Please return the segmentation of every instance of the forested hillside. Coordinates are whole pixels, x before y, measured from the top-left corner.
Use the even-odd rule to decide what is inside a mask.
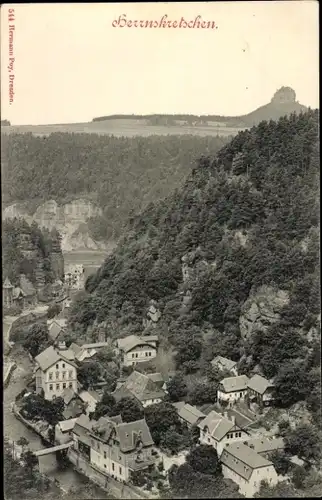
[[[13,219],[2,222],[2,264],[3,282],[7,276],[14,286],[19,283],[20,274],[24,274],[35,286],[39,280],[46,284],[52,283],[56,278],[62,278],[63,274],[63,259],[60,244],[60,234],[55,230],[50,231],[42,230],[34,223],[30,225],[23,220]]]
[[[150,300],[154,299],[162,314],[156,330],[166,344],[174,349],[176,367],[183,373],[206,372],[209,361],[216,354],[239,360],[240,372],[248,374],[254,369],[269,378],[276,377],[279,404],[286,406],[305,399],[312,412],[319,410],[318,385],[320,310],[319,285],[319,194],[318,189],[319,167],[318,111],[310,111],[303,114],[282,118],[277,122],[263,122],[258,126],[239,134],[214,157],[206,155],[201,158],[181,189],[165,200],[149,206],[140,216],[132,218],[127,235],[97,273],[86,282],[87,294],[80,298],[71,312],[71,326],[80,337],[90,325],[106,321],[111,335],[120,336],[130,332],[142,333],[142,319]],[[259,311],[253,318],[254,306]]]
[[[180,187],[190,171],[193,163],[203,152],[214,154],[228,141],[224,137],[168,136],[137,137],[131,138],[125,137],[101,136],[94,134],[81,134],[55,133],[45,137],[36,137],[31,134],[2,135],[2,189],[3,203],[7,205],[18,202],[25,202],[31,213],[42,203],[49,200],[54,200],[58,203],[68,202],[76,198],[84,197],[97,203],[103,210],[103,214],[91,219],[89,225],[93,239],[105,239],[118,237],[124,223],[131,213],[137,213],[149,203],[167,196],[175,187]]]

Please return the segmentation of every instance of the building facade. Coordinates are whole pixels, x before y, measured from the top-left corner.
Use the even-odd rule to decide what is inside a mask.
[[[237,425],[234,416],[230,420],[227,415],[222,415],[212,410],[198,425],[200,432],[199,443],[213,446],[216,450],[219,458],[225,447],[233,442],[238,441],[242,442],[249,438],[249,435],[247,431]]]
[[[276,471],[272,462],[263,457],[247,446],[242,443],[234,443],[229,445],[224,449],[220,459],[224,477],[233,481],[239,486],[239,492],[247,498],[251,498],[259,491],[262,481],[266,481],[271,486],[277,485],[278,477]]]
[[[123,366],[134,366],[138,363],[148,361],[156,357],[157,353],[157,348],[158,336],[150,336],[140,337],[133,335],[117,340],[117,347]]]
[[[147,469],[154,466],[157,459],[157,455],[150,432],[145,420],[140,420],[128,423],[123,423],[120,416],[108,418],[102,417],[98,421],[90,420],[87,415],[82,415],[77,421],[73,429],[73,448],[85,458],[89,462],[92,467],[96,468],[117,480],[123,482],[129,481],[133,472]]]
[[[77,365],[67,359],[65,359],[63,355],[50,346],[35,358],[36,366],[35,374],[36,376],[36,390],[39,394],[43,389],[45,399],[50,400],[56,397],[61,397],[67,388],[77,392]]]
[[[246,375],[239,376],[226,378],[221,381],[218,388],[217,395],[217,400],[222,402],[223,401],[228,403],[231,405],[235,402],[242,400],[246,397],[248,388],[248,383],[249,379]]]

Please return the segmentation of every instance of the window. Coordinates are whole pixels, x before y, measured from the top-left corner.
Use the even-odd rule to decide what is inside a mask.
[[[56,372],[56,379],[59,379],[59,372]]]
[[[63,383],[63,389],[66,389],[66,383]]]
[[[236,431],[235,435],[236,439],[238,437],[238,433]]]
[[[132,358],[136,357],[135,356],[134,352],[133,354],[132,352]]]
[[[49,380],[52,380],[53,378],[53,372],[49,372]]]
[[[137,354],[136,352],[135,357],[138,358],[138,353]]]
[[[240,431],[238,434],[238,437],[241,437],[242,433]]]
[[[108,458],[107,457],[107,455],[105,451],[104,453],[104,459]]]
[[[72,370],[68,372],[69,374],[69,378],[73,378],[73,371]]]
[[[132,365],[135,365],[135,362],[132,362]]]
[[[208,438],[208,443],[212,442],[211,441],[209,437]]]
[[[53,384],[50,384],[49,386],[49,390],[52,391],[53,389]]]
[[[243,395],[242,391],[241,393],[240,391],[240,397],[244,396]]]
[[[106,468],[106,464],[104,464],[104,468]]]
[[[65,379],[66,374],[65,370],[63,373],[62,371],[62,378]]]
[[[56,384],[56,390],[59,390],[60,388],[60,384],[58,384],[60,383]]]
[[[122,467],[119,467],[119,474],[122,475]]]
[[[59,365],[57,363],[56,365],[56,369],[59,369]]]
[[[73,384],[71,381],[69,384],[69,388],[72,389],[73,388]]]
[[[115,469],[114,463],[112,461],[112,471],[116,470]]]
[[[63,362],[62,367],[65,368],[65,364]]]
[[[149,356],[151,356],[151,352],[149,352]]]
[[[148,356],[148,352],[145,352],[145,356]]]

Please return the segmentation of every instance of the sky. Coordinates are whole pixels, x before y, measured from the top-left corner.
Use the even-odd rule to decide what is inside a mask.
[[[275,91],[283,85],[294,88],[299,103],[316,108],[319,102],[318,67],[318,1],[295,1],[257,2],[126,3],[44,4],[1,4],[1,118],[10,120],[12,125],[86,122],[97,116],[116,114],[214,114],[235,116],[245,114],[270,101]],[[143,28],[131,26],[122,27],[125,21],[155,21],[158,25],[165,14],[167,23],[177,21],[177,27]],[[181,18],[191,26],[198,15],[200,21],[215,23],[215,28],[184,28],[178,26]],[[123,21],[116,25],[120,15]],[[9,34],[9,26],[15,26]],[[9,55],[9,38],[11,50]]]

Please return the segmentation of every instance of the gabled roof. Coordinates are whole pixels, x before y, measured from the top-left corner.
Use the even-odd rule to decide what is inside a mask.
[[[74,428],[75,424],[78,419],[79,418],[72,418],[72,419],[61,421],[58,424],[58,425],[63,433],[64,432],[70,431]]]
[[[222,380],[221,380],[220,384],[221,384],[225,393],[234,392],[245,390],[247,389],[247,385],[249,380],[247,376],[245,375],[239,375],[241,376],[232,377],[228,377]]]
[[[117,392],[124,393],[128,392],[135,397],[140,401],[145,401],[143,400],[150,399],[163,398],[166,394],[161,390],[158,387],[148,376],[140,373],[136,371],[133,371],[120,388]]]
[[[84,390],[79,393],[79,398],[83,401],[89,403],[97,403],[101,398],[99,394],[94,391],[91,390],[87,391]]]
[[[205,415],[201,412],[195,407],[190,405],[191,404],[186,404],[178,410],[178,416],[187,422],[192,425],[196,424],[201,419],[205,418]]]
[[[255,391],[261,395],[265,393],[265,391],[269,388],[273,388],[274,384],[265,378],[257,374],[252,377],[251,378],[248,383],[248,388]]]
[[[158,341],[158,336],[144,336],[140,337],[135,335],[130,335],[130,336],[120,339],[117,340],[117,343],[118,347],[126,353],[130,351],[134,348],[140,345],[152,345],[150,346],[154,348],[156,347],[152,344]]]
[[[122,423],[120,415],[113,417],[101,417],[98,421],[92,420],[91,421],[87,415],[81,415],[75,424],[74,431],[77,435],[82,435],[86,429],[88,431],[93,435],[106,442],[115,431],[115,438],[119,441],[121,452],[128,452],[136,449],[135,448],[140,440],[144,447],[153,445],[154,443],[149,429],[145,420],[143,419],[127,423]]]
[[[265,438],[255,438],[242,442],[247,446],[248,446],[252,449],[257,453],[262,454],[260,453],[265,453],[272,452],[272,451],[284,449],[285,446],[283,438],[271,438],[273,439]]]
[[[75,367],[77,367],[73,362],[65,358],[62,354],[57,352],[53,347],[54,346],[50,346],[37,356],[36,355],[35,360],[38,364],[40,368],[44,371],[46,370],[54,364],[61,360],[63,360]]]
[[[14,288],[13,287],[13,286],[10,281],[8,277],[7,276],[3,284],[3,288],[10,289]]]
[[[207,426],[209,434],[217,441],[220,441],[224,436],[234,428],[238,426],[233,422],[229,420],[215,411],[211,411],[198,425],[198,428],[204,430]]]
[[[224,369],[229,371],[233,369],[237,364],[237,363],[227,358],[220,356],[216,356],[211,362],[212,366],[216,366],[218,364],[222,365],[222,366]]]
[[[61,334],[65,332],[64,328],[59,323],[57,320],[53,320],[48,329],[49,335],[51,339],[55,341],[59,336]]]
[[[249,480],[252,474],[253,470],[258,468],[272,466],[272,462],[267,460],[263,457],[247,446],[240,442],[234,442],[236,443],[229,444],[225,447],[219,460],[226,466],[240,476],[247,480]]]
[[[62,394],[62,397],[64,400],[65,405],[68,405],[72,399],[76,397],[77,395],[74,391],[74,390],[70,388],[65,388]]]

